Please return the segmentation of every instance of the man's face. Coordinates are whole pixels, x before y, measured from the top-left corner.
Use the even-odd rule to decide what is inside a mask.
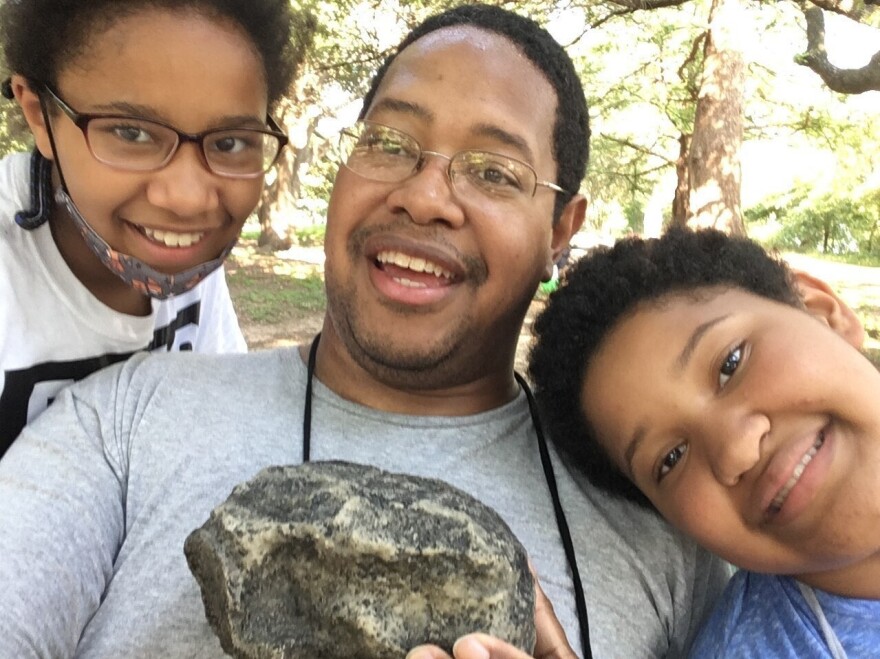
[[[522,320],[538,283],[552,267],[553,252],[568,243],[572,222],[567,215],[554,231],[552,216],[556,193],[544,187],[519,199],[498,199],[474,193],[465,184],[453,187],[447,175],[448,159],[429,154],[421,170],[401,182],[375,182],[340,166],[330,203],[326,241],[326,278],[330,319],[347,350],[363,368],[387,380],[427,389],[509,372]],[[403,51],[391,65],[364,119],[407,132],[425,150],[451,156],[463,150],[487,151],[524,161],[533,167],[539,180],[555,181],[557,169],[551,151],[556,104],[555,91],[539,71],[506,38],[469,27],[451,27],[428,34]]]

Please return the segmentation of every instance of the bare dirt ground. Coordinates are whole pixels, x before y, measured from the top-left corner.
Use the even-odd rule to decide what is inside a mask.
[[[307,343],[322,326],[324,311],[323,297],[313,292],[305,297],[292,294],[301,287],[293,280],[323,276],[323,253],[321,248],[293,248],[286,252],[262,253],[252,241],[244,241],[234,251],[227,265],[230,287],[243,332],[251,350]],[[834,263],[802,255],[785,255],[792,267],[802,269],[827,281],[860,316],[867,329],[867,347],[876,354],[880,349],[880,268]],[[537,298],[532,304],[521,332],[517,358],[517,369],[524,372],[531,335],[532,320],[543,307],[544,301]]]

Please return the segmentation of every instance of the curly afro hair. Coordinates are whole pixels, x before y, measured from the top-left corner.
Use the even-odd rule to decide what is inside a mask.
[[[589,154],[589,121],[587,104],[582,84],[572,61],[564,49],[547,31],[532,20],[497,6],[476,4],[459,6],[430,17],[410,32],[376,72],[365,96],[360,118],[364,118],[382,81],[396,56],[421,37],[440,29],[455,26],[469,26],[500,35],[513,43],[548,80],[556,92],[557,106],[553,134],[552,154],[558,170],[557,183],[568,193],[558,193],[554,210],[554,222],[559,218],[565,205],[577,192],[585,175]]]
[[[293,13],[289,0],[3,0],[0,4],[0,34],[8,69],[23,76],[32,82],[57,87],[57,76],[65,65],[87,50],[90,37],[98,32],[109,28],[118,20],[149,9],[180,11],[188,10],[231,21],[248,35],[262,61],[268,88],[269,105],[273,106],[286,93],[315,31],[314,19],[306,13]]]
[[[785,264],[748,239],[730,236],[714,229],[697,230],[671,229],[659,239],[626,238],[609,247],[597,248],[574,264],[565,274],[563,285],[551,295],[547,306],[532,326],[536,341],[531,352],[529,372],[551,439],[565,457],[596,486],[652,509],[652,504],[611,461],[584,415],[580,402],[585,376],[592,359],[614,327],[641,305],[662,302],[663,298],[676,294],[694,295],[706,287],[738,288],[763,297],[797,307],[803,306],[790,272]]]

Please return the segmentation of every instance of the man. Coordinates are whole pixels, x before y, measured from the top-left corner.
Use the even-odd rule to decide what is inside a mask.
[[[566,52],[536,24],[500,8],[470,5],[433,17],[414,31],[376,75],[359,123],[342,137],[347,151],[330,200],[325,248],[328,310],[319,342],[301,348],[236,356],[141,356],[69,389],[26,431],[0,465],[0,582],[0,637],[25,655],[30,642],[49,655],[118,656],[217,657],[220,651],[205,620],[199,593],[181,552],[184,539],[237,484],[269,464],[338,458],[445,480],[494,507],[524,544],[572,647],[583,656],[587,608],[591,649],[597,657],[680,655],[724,582],[725,566],[669,530],[657,517],[599,493],[570,474],[551,450],[543,457],[529,400],[513,374],[515,348],[526,309],[540,281],[550,278],[554,261],[583,221],[586,200],[577,193],[587,156],[587,113],[582,89]],[[494,644],[490,656],[503,659],[523,656],[509,646]],[[470,655],[475,637],[461,646],[461,657]]]

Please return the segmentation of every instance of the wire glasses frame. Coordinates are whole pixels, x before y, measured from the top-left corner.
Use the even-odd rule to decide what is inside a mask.
[[[197,145],[204,164],[213,174],[233,178],[258,178],[273,166],[289,139],[269,114],[266,118],[268,129],[248,128],[231,128],[213,129],[194,134],[185,132],[163,122],[134,116],[103,113],[78,113],[46,84],[41,86],[45,93],[81,131],[92,156],[100,162],[121,169],[146,172],[160,170],[169,163],[182,143],[191,142]]]
[[[539,187],[544,187],[559,193],[568,192],[553,182],[538,179],[537,174],[532,166],[520,160],[492,152],[476,150],[461,151],[451,156],[423,149],[415,138],[399,130],[375,122],[361,121],[340,132],[339,143],[342,164],[355,173],[370,180],[386,182],[402,182],[422,169],[429,154],[448,160],[447,175],[456,191],[467,193],[473,191],[493,199],[532,198]]]

